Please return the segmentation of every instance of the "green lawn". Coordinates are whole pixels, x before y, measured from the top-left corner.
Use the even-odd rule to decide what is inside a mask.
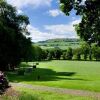
[[[17,82],[22,82],[35,85],[42,85],[54,87],[68,88],[71,89],[88,90],[93,91],[100,92],[100,62],[96,62],[92,61],[94,62],[85,61],[87,62],[83,61],[69,61],[59,60],[61,61],[54,60],[56,61],[44,62],[40,62],[38,66],[37,65],[37,69],[33,71],[34,72],[28,75],[20,76],[19,76],[10,72],[8,75],[8,79],[9,77],[10,81]],[[38,81],[37,77],[39,74],[40,78]],[[32,63],[28,63],[31,65],[32,65]]]
[[[97,98],[93,97],[87,97],[77,96],[62,94],[48,92],[46,91],[47,92],[39,91],[34,90],[34,91],[30,89],[21,88],[17,87],[16,90],[20,95],[18,96],[14,95],[12,96],[8,96],[4,95],[6,96],[2,96],[0,97],[1,99],[0,100],[99,100]]]

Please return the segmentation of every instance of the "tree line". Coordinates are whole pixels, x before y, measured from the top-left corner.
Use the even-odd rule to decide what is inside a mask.
[[[87,60],[92,60],[90,61],[94,60],[99,61],[100,59],[100,47],[95,44],[92,44],[91,49],[88,43],[84,42],[83,42],[81,46],[73,49],[73,48],[70,47],[65,50],[63,50],[58,47],[57,47],[50,49],[41,49],[41,47],[37,46],[33,46],[33,50],[34,54],[32,59],[30,60],[34,61],[38,61],[49,60],[82,60],[86,61]]]

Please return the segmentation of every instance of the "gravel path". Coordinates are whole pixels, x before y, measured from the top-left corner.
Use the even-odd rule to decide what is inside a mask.
[[[45,86],[33,85],[21,83],[11,83],[11,85],[15,87],[15,86],[22,87],[34,90],[46,91],[50,92],[54,92],[55,94],[55,92],[61,94],[67,94],[79,96],[86,96],[95,97],[98,99],[96,100],[100,100],[100,92],[98,93],[99,92],[94,92],[82,90],[78,90],[68,89],[61,88],[51,87]]]

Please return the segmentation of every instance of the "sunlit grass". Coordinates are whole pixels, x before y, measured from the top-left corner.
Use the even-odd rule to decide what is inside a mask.
[[[9,81],[16,82],[21,82],[30,84],[35,85],[42,85],[54,87],[59,87],[64,88],[84,90],[95,91],[100,92],[100,62],[96,62],[82,61],[67,61],[59,60],[61,61],[54,60],[56,61],[44,62],[40,62],[36,69],[31,73],[27,75],[26,74],[23,76],[19,76],[15,74],[8,74],[9,79],[11,80]],[[29,62],[31,63],[27,63],[31,65],[34,63]],[[40,76],[39,80],[38,77],[38,76]]]

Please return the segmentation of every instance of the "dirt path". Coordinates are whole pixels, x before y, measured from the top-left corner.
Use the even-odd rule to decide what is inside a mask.
[[[15,86],[22,87],[34,90],[46,91],[50,92],[54,92],[62,94],[67,94],[79,96],[86,96],[95,97],[98,99],[96,100],[100,100],[100,92],[98,93],[99,92],[94,92],[82,90],[78,90],[68,89],[61,88],[51,87],[45,86],[33,85],[21,83],[11,83],[11,85],[15,87]]]

